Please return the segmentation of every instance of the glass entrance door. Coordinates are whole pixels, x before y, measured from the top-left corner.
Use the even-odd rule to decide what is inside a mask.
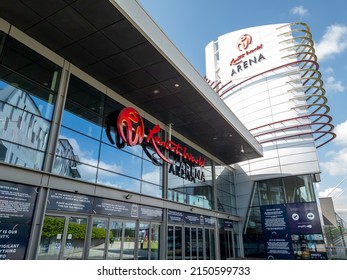
[[[224,230],[220,236],[220,243],[221,259],[230,259],[234,258],[234,248],[233,237],[233,233],[232,229],[224,229]]]
[[[192,260],[215,259],[214,250],[214,231],[213,229],[198,227],[184,227],[184,257],[187,260]]]
[[[125,260],[131,260],[135,259],[135,252],[136,232],[135,230],[136,226],[135,222],[125,222],[124,225],[124,229],[123,246],[122,259]]]
[[[132,221],[110,220],[109,233],[109,239],[110,241],[107,250],[107,259],[122,260],[120,259],[127,260],[131,260],[135,259],[135,255],[136,229],[136,222]]]
[[[182,226],[175,226],[171,225],[169,226],[168,227],[168,242],[167,246],[168,250],[167,257],[170,260],[182,260],[182,242],[183,240],[182,235],[183,231],[182,230]]]
[[[37,259],[55,260],[64,259],[64,260],[71,259],[83,259],[86,234],[87,217],[67,216],[51,216],[47,215],[45,218],[43,227]]]
[[[119,260],[148,259],[159,259],[159,237],[160,225],[149,222],[145,223],[134,221],[126,221],[110,219],[108,228],[108,232],[106,246],[106,259]]]

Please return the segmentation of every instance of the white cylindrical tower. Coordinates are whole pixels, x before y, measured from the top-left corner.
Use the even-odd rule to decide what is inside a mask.
[[[328,114],[329,110],[313,45],[312,37],[308,26],[303,23],[291,23],[287,24],[277,24],[248,28],[223,35],[206,46],[206,79],[218,94],[235,114],[263,146],[264,157],[243,162],[236,165],[236,177],[239,215],[243,217],[248,209],[253,183],[260,180],[296,175],[320,174],[320,169],[316,149],[332,140],[335,136],[331,122],[331,118]]]

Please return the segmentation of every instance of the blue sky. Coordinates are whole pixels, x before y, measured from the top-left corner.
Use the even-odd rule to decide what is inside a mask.
[[[337,136],[333,141],[318,149],[318,155],[322,171],[321,181],[318,186],[318,191],[321,197],[329,195],[333,197],[336,212],[347,222],[347,95],[347,18],[346,14],[347,2],[342,0],[318,1],[309,0],[301,1],[287,1],[269,0],[259,1],[251,0],[245,1],[223,0],[137,0],[176,46],[198,71],[205,76],[205,47],[208,43],[222,35],[236,30],[260,25],[296,22],[305,22],[310,26],[320,67],[330,110],[329,114],[333,117],[333,122]]]

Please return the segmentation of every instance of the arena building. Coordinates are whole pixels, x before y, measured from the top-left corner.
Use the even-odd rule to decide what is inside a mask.
[[[252,257],[268,257],[264,244],[272,242],[265,234],[269,228],[261,229],[261,223],[274,223],[288,219],[281,205],[294,206],[303,211],[301,206],[312,206],[314,215],[317,207],[314,185],[320,172],[315,156],[315,147],[308,119],[315,124],[314,117],[321,113],[313,112],[306,118],[302,117],[303,125],[292,124],[289,130],[277,126],[277,118],[270,121],[276,124],[275,131],[265,134],[274,127],[269,123],[250,124],[232,104],[244,87],[229,83],[230,88],[211,86],[191,65],[137,2],[124,0],[100,1],[83,0],[27,1],[13,0],[0,3],[0,222],[0,259],[46,259],[55,260],[78,259],[135,259],[204,260]],[[313,168],[284,169],[285,164],[278,165],[281,172],[270,171],[268,153],[288,152],[290,147],[307,158],[302,163]],[[250,64],[254,69],[267,63],[271,57],[257,45],[252,49],[257,62],[242,61],[242,69],[235,68],[230,71],[240,78]],[[297,232],[288,230],[289,220],[284,226],[290,234],[290,250],[274,256],[278,258],[299,256],[293,249]],[[293,138],[269,136],[289,132],[293,129],[303,130],[303,135],[297,135]],[[316,230],[321,226],[316,214],[311,220]],[[216,81],[214,72],[208,69],[208,78]],[[294,158],[278,156],[277,160],[296,160],[301,157]],[[305,78],[298,78],[293,84],[305,83]],[[279,227],[272,230],[280,235],[285,232]],[[254,84],[262,93],[264,84]],[[298,103],[307,98],[297,94]],[[317,241],[321,232],[315,232]],[[292,71],[301,72],[293,66]],[[286,76],[280,71],[277,76]]]

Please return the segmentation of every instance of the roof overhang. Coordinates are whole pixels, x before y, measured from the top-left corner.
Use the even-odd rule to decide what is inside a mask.
[[[173,124],[173,130],[182,135],[226,164],[231,164],[262,156],[262,147],[201,76],[167,37],[140,5],[135,1],[124,0],[96,1],[75,0],[33,1],[0,1],[0,16],[5,20],[93,77],[144,111],[165,124]]]

